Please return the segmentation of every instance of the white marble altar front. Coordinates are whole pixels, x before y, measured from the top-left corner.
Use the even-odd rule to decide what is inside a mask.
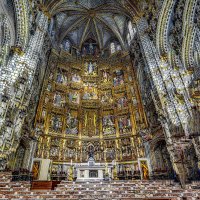
[[[80,182],[85,181],[98,181],[105,180],[105,178],[112,178],[112,170],[113,166],[112,165],[108,165],[105,163],[95,163],[94,159],[92,158],[90,158],[87,163],[84,163],[76,164],[75,169],[77,174],[77,178],[76,181]]]

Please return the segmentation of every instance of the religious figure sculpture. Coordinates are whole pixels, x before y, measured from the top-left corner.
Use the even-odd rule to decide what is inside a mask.
[[[51,124],[54,131],[59,131],[62,126],[62,123],[60,118],[56,115],[52,117],[51,120]]]
[[[62,84],[67,85],[68,82],[67,77],[66,75],[63,75],[62,79],[63,77],[63,81]]]
[[[85,87],[84,90],[83,100],[97,100],[98,98],[97,92],[97,88],[93,86],[88,85],[88,86]]]
[[[95,62],[92,63],[91,60],[88,64],[88,62],[85,63],[86,75],[97,75],[97,67]]]
[[[76,117],[72,116],[71,117],[71,113],[68,113],[67,118],[67,123],[66,134],[73,134],[74,135],[78,134],[78,119]]]
[[[103,119],[103,134],[107,135],[108,134],[115,134],[115,127],[114,120],[114,116],[110,115],[108,116],[104,116]]]
[[[55,138],[51,140],[51,145],[55,146],[59,146],[60,140],[59,138]]]
[[[67,80],[67,76],[64,74],[65,73],[59,70],[58,75],[57,73],[56,81],[57,83],[67,85],[68,81]]]
[[[75,74],[72,75],[72,82],[80,83],[81,81],[81,77],[75,73]]]
[[[49,76],[49,80],[52,80],[53,78],[53,73],[51,72]]]
[[[24,90],[25,86],[22,84],[16,85],[19,86],[15,88],[16,90],[16,94],[15,96],[17,99],[21,99],[24,92]]]
[[[132,128],[131,127],[131,122],[129,117],[125,116],[124,117],[120,117],[118,121],[120,134],[129,133],[130,132]]]
[[[78,104],[80,103],[80,94],[77,92],[73,92],[75,93],[69,93],[69,101],[73,103]]]
[[[44,100],[44,102],[45,104],[49,102],[49,97],[47,95]]]
[[[62,83],[62,74],[58,73],[57,75],[56,82],[58,83]]]
[[[110,77],[110,75],[105,69],[103,72],[103,82],[108,82]]]
[[[61,106],[61,102],[62,98],[60,94],[55,94],[54,97],[54,102],[53,102],[55,106]]]
[[[50,152],[50,157],[58,157],[59,153],[59,151],[58,147],[51,147]]]
[[[114,86],[118,86],[123,84],[124,82],[124,74],[122,70],[118,70],[116,71],[115,72],[115,76],[113,80],[113,82]]]
[[[46,114],[46,110],[42,110],[42,118],[45,118]]]
[[[70,51],[70,44],[69,40],[66,40],[63,45],[63,49],[68,52]]]
[[[107,103],[111,104],[113,102],[112,93],[111,91],[106,91],[102,94],[101,99],[101,103],[105,104],[109,104]]]
[[[92,74],[94,70],[94,67],[91,62],[88,64],[88,74]]]
[[[141,162],[141,167],[142,171],[143,179],[147,180],[149,178],[149,174],[148,167],[146,163],[147,162]]]
[[[88,148],[88,159],[93,158],[94,160],[94,146],[93,145],[89,145]]]
[[[117,106],[119,110],[120,109],[124,108],[128,106],[128,101],[126,97],[127,96],[124,96],[122,97],[119,99],[118,100]]]
[[[51,88],[51,84],[49,82],[47,86],[47,91],[50,92],[52,87]]]

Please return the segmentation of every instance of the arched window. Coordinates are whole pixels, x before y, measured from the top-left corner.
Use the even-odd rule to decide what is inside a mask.
[[[110,43],[110,48],[111,54],[115,53],[116,49],[115,48],[115,43],[113,42]]]
[[[117,51],[120,51],[121,49],[121,45],[119,43],[116,48]]]
[[[70,52],[71,46],[71,44],[69,40],[67,39],[63,41],[62,46],[63,50],[69,52]]]
[[[131,40],[133,39],[135,32],[135,30],[134,29],[131,21],[129,21],[128,24],[128,28]]]
[[[131,43],[131,37],[129,32],[127,35],[127,40],[129,46]]]
[[[53,29],[54,23],[54,19],[52,17],[48,28],[48,29],[50,36],[51,34]]]

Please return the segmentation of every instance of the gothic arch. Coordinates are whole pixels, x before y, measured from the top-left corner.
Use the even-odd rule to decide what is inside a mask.
[[[26,162],[29,160],[26,160],[26,153],[29,152],[30,152],[30,148],[29,139],[25,137],[22,137],[19,143],[18,147],[16,151],[15,158],[15,170],[19,170],[20,168],[24,168],[24,162]]]
[[[156,141],[154,141],[154,146],[153,144],[152,150],[151,150],[154,155],[155,163],[152,165],[154,165],[154,169],[162,171],[166,171],[171,173],[172,171],[172,164],[170,160],[170,156],[168,151],[167,149],[166,142],[164,138],[161,138]]]

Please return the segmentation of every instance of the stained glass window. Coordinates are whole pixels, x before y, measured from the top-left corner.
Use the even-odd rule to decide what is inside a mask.
[[[135,29],[134,29],[131,21],[129,21],[128,26],[128,28],[131,40],[133,39],[135,33]]]
[[[69,40],[67,39],[63,41],[62,46],[65,51],[70,52],[71,46],[71,44]]]
[[[110,48],[111,54],[115,53],[116,49],[115,48],[115,43],[113,41],[110,45]]]
[[[129,46],[131,42],[131,37],[129,32],[127,35],[127,40]]]

